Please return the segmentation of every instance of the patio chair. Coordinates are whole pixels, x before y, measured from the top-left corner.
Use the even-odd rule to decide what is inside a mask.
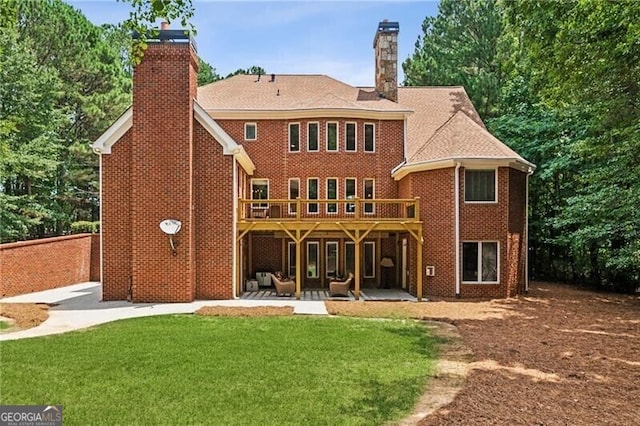
[[[296,285],[294,281],[289,279],[284,279],[275,275],[277,274],[272,274],[272,280],[274,284],[276,291],[277,296],[283,296],[287,294],[290,295],[294,295],[296,291]]]
[[[353,279],[353,274],[349,272],[349,275],[346,281],[331,281],[329,285],[329,292],[331,297],[336,296],[349,296],[349,291],[351,283]]]

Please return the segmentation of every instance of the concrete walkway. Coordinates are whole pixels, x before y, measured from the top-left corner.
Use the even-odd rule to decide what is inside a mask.
[[[57,334],[89,327],[121,319],[170,314],[189,314],[204,306],[223,306],[244,307],[267,306],[293,306],[295,314],[328,315],[323,301],[301,301],[289,299],[275,300],[248,300],[244,299],[226,300],[206,300],[189,303],[143,303],[135,304],[124,301],[108,302],[101,302],[101,284],[94,282],[89,282],[40,292],[0,299],[0,303],[37,303],[58,304],[49,309],[49,318],[39,326],[26,330],[4,334],[0,334],[1,341]]]

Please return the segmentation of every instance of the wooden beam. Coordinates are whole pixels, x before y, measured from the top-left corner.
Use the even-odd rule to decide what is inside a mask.
[[[362,241],[365,237],[376,228],[379,223],[380,222],[373,222],[375,223],[371,224],[365,232],[365,233],[358,237],[358,243]],[[357,231],[358,233],[359,235],[359,231]]]
[[[296,237],[294,239],[296,246],[296,299],[300,300],[301,296],[301,287],[302,273],[301,266],[301,243],[300,236],[301,230],[296,228]]]
[[[307,238],[311,233],[312,232],[320,225],[320,222],[316,222],[302,237],[301,241]]]
[[[251,223],[247,228],[243,230],[237,238],[238,242],[258,224],[254,222],[255,223]]]
[[[352,241],[357,242],[356,237],[348,230],[347,229],[342,223],[338,222],[336,222],[336,226],[337,224],[342,230]]]
[[[422,237],[420,237],[404,222],[402,222],[402,224],[407,231],[420,243],[418,244],[422,244]],[[421,235],[421,231],[422,227],[418,228],[418,229]]]
[[[423,245],[422,230],[419,230],[419,241],[417,238],[417,263],[416,261],[417,267],[417,298],[418,302],[422,301],[423,287]]]
[[[280,222],[277,222],[277,225],[290,237],[293,241],[297,241],[295,236],[294,238],[293,234],[285,227],[285,225]]]

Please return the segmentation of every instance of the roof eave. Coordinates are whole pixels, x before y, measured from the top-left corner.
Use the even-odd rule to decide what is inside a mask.
[[[532,173],[536,169],[535,165],[520,157],[451,157],[439,159],[429,160],[411,163],[403,162],[392,171],[392,176],[397,182],[411,173],[433,170],[451,167],[455,167],[456,163],[460,163],[464,167],[509,167],[527,173]]]
[[[234,155],[236,159],[248,175],[253,175],[256,167],[242,146],[236,143],[222,128],[195,99],[194,101],[194,118],[219,142],[223,148],[223,155]]]
[[[205,110],[209,115],[218,119],[240,119],[244,120],[253,119],[296,119],[324,117],[335,118],[341,118],[347,116],[351,118],[394,119],[404,119],[414,111],[409,109],[389,110],[366,109],[356,108],[300,108],[271,110],[251,109],[223,109],[209,108]]]
[[[110,154],[112,146],[133,126],[133,110],[131,106],[92,144],[93,151],[98,154]]]

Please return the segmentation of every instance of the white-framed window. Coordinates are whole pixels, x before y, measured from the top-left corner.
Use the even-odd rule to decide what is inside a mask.
[[[252,200],[268,200],[269,196],[269,179],[251,179],[251,196]],[[266,209],[268,207],[267,203],[252,203],[252,209]]]
[[[330,242],[326,242],[325,247],[326,251],[325,256],[325,274],[327,278],[337,277],[338,273],[339,245],[337,241],[330,241]]]
[[[357,182],[356,178],[345,178],[345,197],[347,200],[356,198],[357,194]],[[347,203],[345,206],[345,213],[355,213],[355,203]]]
[[[493,203],[497,202],[497,193],[496,189],[498,185],[497,180],[497,169],[465,169],[464,184],[465,202],[472,203]]]
[[[315,152],[319,151],[319,122],[309,122],[307,125],[307,151],[311,152]]]
[[[326,185],[326,198],[329,200],[338,200],[338,178],[327,178]],[[333,214],[338,212],[338,207],[337,203],[327,203],[327,208],[326,206],[327,213]]]
[[[289,143],[289,152],[300,152],[300,123],[289,123],[289,133],[288,137]]]
[[[371,241],[368,241],[363,243],[364,253],[364,278],[375,278],[375,272],[376,268],[375,261],[375,242]]]
[[[244,123],[244,140],[249,141],[253,141],[257,140],[257,123],[253,122],[246,122],[248,123]]]
[[[327,122],[326,127],[326,150],[329,152],[337,152],[339,148],[338,145],[338,122]]]
[[[352,242],[345,242],[344,253],[345,259],[344,257],[344,261],[345,277],[349,273],[355,274],[355,243],[351,241]]]
[[[310,200],[317,200],[319,197],[318,178],[307,178],[307,198]],[[307,205],[307,212],[311,214],[315,214],[319,211],[318,207],[318,203],[313,203],[309,202]]]
[[[463,283],[499,283],[499,243],[496,241],[483,241],[475,242],[462,242],[462,279]]]
[[[352,152],[357,151],[357,124],[354,122],[345,122],[345,151]]]
[[[375,199],[375,179],[364,179],[363,182],[364,191],[363,191],[365,199]],[[364,203],[364,212],[367,214],[373,214],[375,211],[375,207],[374,203]]]
[[[307,242],[307,263],[306,267],[307,271],[306,278],[318,278],[319,276],[318,268],[319,262],[319,242]]]
[[[289,198],[291,200],[296,200],[300,195],[300,178],[290,178],[288,182],[288,186]],[[289,203],[288,210],[290,214],[296,214],[296,203]]]
[[[289,277],[293,277],[295,280],[296,274],[296,243],[289,241],[287,245],[288,249],[288,268],[287,273]]]
[[[375,123],[364,123],[364,152],[375,152]]]

